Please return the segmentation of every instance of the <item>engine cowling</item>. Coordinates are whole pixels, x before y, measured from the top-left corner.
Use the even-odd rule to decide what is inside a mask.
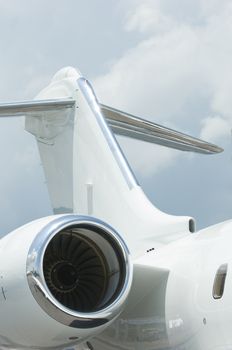
[[[132,280],[132,269],[128,250],[124,242],[114,229],[101,221],[93,218],[73,215],[63,215],[44,218],[26,225],[9,234],[0,241],[0,292],[0,326],[2,337],[0,335],[0,344],[7,346],[17,346],[33,348],[63,348],[71,344],[81,342],[99,333],[120,314],[128,297]]]

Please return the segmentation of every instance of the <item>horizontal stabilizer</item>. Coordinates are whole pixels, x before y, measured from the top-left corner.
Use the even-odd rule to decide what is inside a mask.
[[[109,125],[115,134],[137,139],[148,142],[153,143],[172,148],[184,151],[189,151],[206,154],[212,154],[219,153],[223,151],[223,149],[215,145],[174,130],[129,114],[105,105],[101,104],[101,109]]]
[[[68,108],[73,108],[75,104],[75,100],[67,99],[52,99],[50,100],[37,100],[18,102],[0,104],[0,117],[7,117],[12,116],[12,117],[25,115],[29,113],[45,112],[52,111],[57,111],[64,110]]]
[[[110,127],[115,134],[137,139],[184,151],[189,151],[206,154],[213,154],[222,152],[223,149],[215,145],[160,125],[143,119],[105,105],[103,104],[99,104],[104,115]],[[50,99],[48,100],[37,100],[18,102],[0,104],[0,117],[10,117],[21,116],[30,114],[31,116],[34,114],[48,112],[55,112],[74,108],[75,100],[71,99]]]

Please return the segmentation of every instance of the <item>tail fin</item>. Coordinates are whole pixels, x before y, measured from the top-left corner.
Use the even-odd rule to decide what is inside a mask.
[[[89,82],[83,78],[79,72],[72,68],[65,68],[57,73],[49,86],[40,93],[30,107],[22,109],[20,113],[26,115],[25,129],[35,135],[38,145],[44,169],[51,201],[55,213],[66,212],[77,212],[78,214],[95,216],[112,225],[126,240],[131,250],[136,254],[140,251],[148,248],[155,243],[156,245],[163,244],[187,234],[194,229],[194,221],[189,217],[167,215],[160,211],[150,203],[138,184],[113,134],[104,117],[103,112],[109,124],[114,131],[121,133],[122,127],[127,130],[125,135],[140,138],[142,123],[143,127],[142,133],[148,136],[148,141],[162,138],[167,139],[175,135],[175,141],[168,142],[164,145],[172,146],[182,142],[181,148],[206,153],[212,153],[222,151],[216,146],[188,137],[188,145],[183,146],[187,136],[153,124],[140,119],[99,104]],[[3,111],[0,105],[0,116],[11,115],[9,106]],[[20,107],[15,107],[19,114]]]

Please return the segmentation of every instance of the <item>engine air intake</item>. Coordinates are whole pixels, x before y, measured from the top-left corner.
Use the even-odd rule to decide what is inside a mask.
[[[99,220],[89,217],[70,215],[66,215],[55,219],[40,232],[32,244],[28,255],[27,268],[28,281],[32,294],[44,311],[60,322],[75,328],[97,327],[113,319],[119,314],[128,295],[132,281],[132,269],[127,248],[121,237],[111,227]]]
[[[87,237],[88,230],[82,229],[80,233],[75,228],[70,230],[66,230],[59,233],[51,240],[46,250],[44,257],[43,267],[45,279],[48,287],[51,292],[57,300],[68,308],[82,312],[90,312],[97,311],[100,307],[104,307],[113,296],[122,283],[124,273],[121,259],[116,260],[117,254],[110,246],[109,248],[115,256],[115,260],[113,264],[107,260],[106,254],[94,241]]]

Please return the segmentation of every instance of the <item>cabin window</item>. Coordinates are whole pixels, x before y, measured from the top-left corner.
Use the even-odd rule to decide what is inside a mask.
[[[220,299],[223,295],[225,283],[227,272],[227,264],[222,264],[218,269],[214,280],[213,291],[213,295],[214,299]]]

